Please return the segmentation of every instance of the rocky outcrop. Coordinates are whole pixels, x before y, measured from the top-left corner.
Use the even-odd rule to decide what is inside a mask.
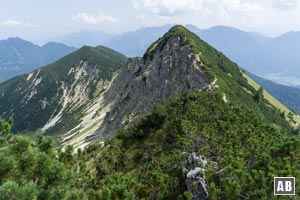
[[[186,181],[187,188],[192,194],[192,200],[207,200],[208,198],[208,193],[207,189],[208,185],[205,175],[206,168],[208,163],[206,159],[203,155],[197,156],[198,155],[194,152],[189,155],[188,163],[189,163],[188,169],[184,169],[185,172],[187,172],[186,179],[185,183]]]
[[[183,45],[181,40],[185,39],[174,34],[165,41],[163,45],[159,44],[156,45],[161,47],[156,49],[151,57],[139,58],[130,59],[126,67],[122,68],[119,74],[114,81],[105,99],[107,104],[111,104],[113,105],[109,113],[107,111],[103,124],[89,140],[109,138],[113,136],[116,129],[126,126],[127,124],[136,120],[140,115],[144,113],[156,103],[162,99],[169,97],[174,94],[178,93],[182,93],[188,90],[199,90],[209,85],[209,81],[206,76],[202,67],[202,63],[198,55],[193,54],[189,45]]]

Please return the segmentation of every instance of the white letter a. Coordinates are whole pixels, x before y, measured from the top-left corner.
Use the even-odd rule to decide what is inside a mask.
[[[284,181],[278,181],[277,191],[284,191],[283,182]]]

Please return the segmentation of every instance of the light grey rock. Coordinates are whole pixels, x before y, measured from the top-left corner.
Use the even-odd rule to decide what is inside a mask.
[[[182,93],[188,90],[200,90],[208,86],[209,81],[204,72],[201,61],[197,55],[193,54],[189,45],[181,45],[181,38],[173,34],[166,42],[162,48],[157,48],[153,54],[153,57],[141,58],[135,58],[129,59],[127,66],[123,67],[118,75],[115,79],[110,89],[106,95],[106,100],[107,104],[111,103],[112,106],[111,111],[106,114],[103,124],[89,140],[110,138],[114,136],[117,129],[125,126],[129,123],[135,121],[139,116],[147,111],[156,103],[162,99],[167,98],[177,93]]]
[[[205,176],[205,172],[207,164],[207,162],[206,158],[202,155],[198,156],[195,152],[192,152],[189,156],[188,160],[189,164],[188,169],[183,170],[187,173],[185,182],[188,190],[188,191],[192,192],[192,200],[208,200],[207,184],[208,186],[207,181]],[[203,167],[199,167],[199,163],[201,166]]]

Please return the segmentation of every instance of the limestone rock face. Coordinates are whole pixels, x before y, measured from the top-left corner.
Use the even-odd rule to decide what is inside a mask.
[[[122,68],[119,74],[114,81],[105,98],[107,103],[112,105],[110,112],[107,112],[104,121],[102,125],[91,138],[94,139],[104,139],[114,136],[116,129],[126,126],[129,123],[136,120],[139,116],[147,111],[156,103],[162,99],[169,97],[174,94],[178,93],[182,93],[188,90],[199,90],[209,85],[209,81],[206,76],[202,67],[202,63],[198,55],[193,54],[189,45],[182,45],[182,38],[174,34],[175,35],[170,36],[161,48],[156,48],[151,57],[137,58],[130,59],[125,67]]]
[[[208,195],[207,188],[208,186],[205,174],[207,163],[207,162],[206,158],[202,155],[199,156],[194,152],[189,155],[189,158],[188,162],[189,164],[188,169],[185,169],[186,172],[188,172],[186,178],[186,184],[187,188],[192,194],[192,200],[208,200]],[[202,167],[199,167],[200,165],[199,166],[200,162]]]

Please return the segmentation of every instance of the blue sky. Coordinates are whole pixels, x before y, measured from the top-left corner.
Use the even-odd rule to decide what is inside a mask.
[[[231,26],[248,31],[254,31],[273,36],[289,31],[300,31],[300,0],[111,0],[107,1],[101,0],[53,0],[49,1],[33,0],[0,0],[0,39],[17,36],[31,40],[36,40],[55,37],[82,30],[94,30],[112,33],[116,33],[135,29],[146,26],[158,26],[166,24],[192,24],[202,28],[206,28],[217,25],[224,25]]]

